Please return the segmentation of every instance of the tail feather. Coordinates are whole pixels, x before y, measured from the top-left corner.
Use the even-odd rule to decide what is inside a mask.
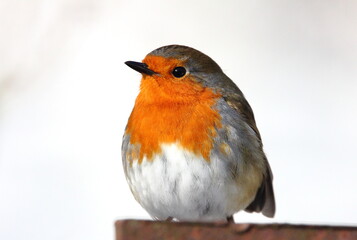
[[[266,217],[270,217],[270,218],[274,217],[275,213],[275,200],[273,188],[272,183],[272,173],[270,168],[268,164],[268,170],[266,176],[264,176],[263,182],[258,190],[254,200],[252,202],[245,210],[245,211],[250,212],[262,212]]]

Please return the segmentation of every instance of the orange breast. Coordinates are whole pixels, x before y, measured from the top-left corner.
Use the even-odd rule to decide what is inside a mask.
[[[203,88],[189,79],[181,82],[179,88],[181,92],[185,88],[191,91],[193,86],[198,91],[193,94],[185,96],[174,91],[170,92],[177,84],[161,79],[155,79],[151,76],[144,76],[141,85],[141,91],[137,98],[126,129],[126,134],[130,134],[130,144],[140,144],[139,160],[139,164],[145,155],[150,161],[154,154],[160,153],[160,144],[178,143],[184,148],[196,154],[202,155],[208,162],[210,153],[213,146],[213,139],[217,134],[216,129],[221,127],[220,116],[217,111],[213,108],[219,95],[206,88]],[[167,91],[162,90],[163,87],[168,87]],[[167,86],[164,84],[173,84],[173,86]]]

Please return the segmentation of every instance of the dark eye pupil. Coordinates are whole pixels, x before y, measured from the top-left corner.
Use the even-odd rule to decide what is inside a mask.
[[[173,75],[177,78],[183,77],[186,73],[186,69],[183,67],[176,67],[172,72]]]

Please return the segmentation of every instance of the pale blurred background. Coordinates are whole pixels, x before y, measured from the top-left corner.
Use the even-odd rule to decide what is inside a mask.
[[[64,0],[51,1],[41,0],[22,1],[18,0],[0,0],[0,239],[63,240],[85,240],[114,239],[114,220],[129,218],[149,219],[148,215],[132,197],[123,175],[120,150],[122,134],[138,91],[140,75],[123,64],[127,60],[142,60],[147,53],[160,46],[175,43],[191,46],[211,56],[238,85],[252,105],[273,171],[277,205],[277,213],[275,219],[268,219],[259,214],[238,213],[235,217],[236,222],[278,222],[320,224],[357,225],[357,2],[353,0],[338,1],[328,0],[196,1],[182,0],[178,1]]]

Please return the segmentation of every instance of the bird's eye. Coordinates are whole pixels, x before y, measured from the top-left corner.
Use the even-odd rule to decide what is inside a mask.
[[[177,67],[173,69],[172,73],[174,77],[179,78],[183,77],[186,73],[186,69],[183,67]]]

